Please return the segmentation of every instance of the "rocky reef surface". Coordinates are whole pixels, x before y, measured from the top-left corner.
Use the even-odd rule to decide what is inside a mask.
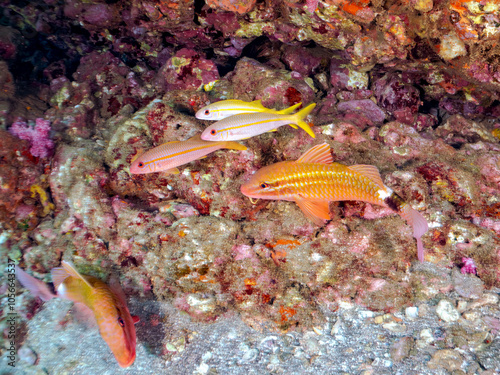
[[[404,2],[371,0],[345,1],[70,1],[58,1],[0,2],[0,270],[0,368],[2,373],[50,374],[127,373],[133,374],[362,373],[494,374],[500,372],[500,51],[498,46],[500,2],[495,1],[415,0]],[[261,200],[254,204],[240,193],[240,185],[261,167],[284,160],[295,160],[313,145],[329,143],[336,163],[377,165],[385,183],[425,216],[430,229],[422,238],[426,249],[425,262],[418,262],[411,228],[390,210],[362,202],[349,201],[330,203],[331,222],[320,228],[310,222],[293,202]],[[267,107],[282,109],[299,102],[318,104],[308,119],[317,138],[289,127],[246,140],[247,151],[222,150],[180,167],[181,174],[130,174],[130,161],[143,151],[169,141],[189,139],[208,126],[193,114],[208,103],[226,99],[259,100]],[[10,291],[7,264],[11,259],[42,281],[50,282],[50,269],[69,259],[82,273],[106,280],[112,274],[119,277],[132,313],[139,316],[137,360],[132,367],[121,371],[96,329],[87,329],[72,313],[72,303],[55,298],[43,304],[22,288]],[[10,349],[9,304],[16,306],[15,350]],[[8,365],[14,351],[17,367]]]

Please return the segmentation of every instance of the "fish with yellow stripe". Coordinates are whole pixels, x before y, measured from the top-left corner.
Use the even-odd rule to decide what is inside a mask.
[[[145,152],[132,161],[130,168],[131,174],[143,174],[157,172],[162,172],[175,174],[179,174],[178,166],[185,164],[204,157],[209,154],[220,149],[230,149],[244,151],[247,147],[236,142],[230,142],[226,141],[218,142],[209,142],[200,139],[199,134],[185,141],[176,141],[165,143]]]
[[[324,225],[325,221],[330,219],[329,206],[329,201],[357,200],[391,208],[403,217],[413,228],[413,235],[417,243],[417,254],[420,261],[424,261],[424,250],[421,237],[428,229],[428,224],[425,218],[408,204],[390,188],[384,185],[377,168],[370,165],[359,165],[347,166],[333,162],[329,144],[324,143],[311,148],[296,161],[285,161],[267,166],[257,171],[246,183],[241,186],[241,192],[249,198],[295,201],[306,216],[317,225]]]
[[[51,270],[52,278],[57,295],[53,294],[43,282],[31,276],[16,265],[16,277],[22,285],[35,295],[46,301],[57,296],[75,302],[79,308],[92,313],[98,326],[101,336],[108,345],[120,366],[124,368],[132,365],[136,357],[136,334],[134,324],[138,322],[138,317],[132,317],[127,307],[124,294],[118,284],[111,286],[94,277],[80,274],[70,262],[62,261],[62,266]]]
[[[212,141],[232,141],[245,139],[268,132],[276,131],[278,127],[289,125],[293,127],[293,123],[298,126],[308,133],[311,137],[315,138],[315,134],[308,124],[304,120],[314,108],[317,104],[313,103],[294,114],[282,114],[261,112],[255,113],[246,113],[234,115],[220,120],[206,128],[201,135],[201,140]]]
[[[202,108],[196,112],[195,117],[204,120],[220,120],[235,115],[245,113],[262,113],[285,114],[291,114],[296,109],[301,106],[302,103],[298,103],[282,110],[276,110],[264,107],[259,99],[251,102],[239,100],[224,100],[210,104]]]

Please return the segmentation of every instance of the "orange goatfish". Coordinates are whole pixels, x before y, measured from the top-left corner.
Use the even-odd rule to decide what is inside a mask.
[[[132,161],[130,168],[131,174],[143,174],[157,172],[162,172],[178,174],[179,170],[176,167],[204,157],[209,154],[222,148],[238,150],[246,150],[247,147],[236,142],[229,142],[225,141],[219,142],[210,142],[201,140],[199,134],[185,141],[175,141],[166,143],[147,151]]]
[[[273,199],[295,201],[307,217],[317,225],[324,225],[325,221],[330,219],[329,212],[329,201],[358,200],[391,208],[403,217],[413,228],[413,235],[417,242],[418,259],[424,262],[424,250],[421,237],[428,229],[427,221],[420,213],[405,203],[401,197],[383,183],[378,170],[375,166],[365,165],[346,166],[338,163],[334,163],[328,144],[324,143],[311,148],[296,161],[285,161],[270,165],[259,170],[251,177],[249,181],[241,186],[241,192],[250,198]]]
[[[70,262],[62,261],[62,267],[51,269],[52,279],[58,296],[85,306],[93,312],[101,335],[113,353],[119,365],[124,368],[132,365],[136,356],[136,336],[134,324],[138,322],[138,318],[130,315],[123,292],[119,286],[112,288],[97,278],[81,275]],[[22,285],[44,301],[56,297],[43,282],[29,275],[16,265],[16,277]]]

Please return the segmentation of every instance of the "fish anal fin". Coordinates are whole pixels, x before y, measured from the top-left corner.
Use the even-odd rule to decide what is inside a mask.
[[[73,264],[69,263],[71,262],[62,261],[62,267],[66,272],[68,275],[74,277],[83,281],[89,288],[93,289],[93,286],[88,282],[86,278],[77,271]]]
[[[368,178],[375,183],[382,189],[386,189],[379,172],[377,167],[370,165],[355,165],[347,167],[349,168],[349,169],[358,173]]]
[[[329,209],[329,202],[321,200],[322,201],[308,200],[301,197],[296,197],[295,201],[306,216],[318,226],[323,226],[326,220],[330,220]]]
[[[295,125],[290,123],[291,124],[287,124],[294,129],[298,129],[299,128]]]
[[[330,151],[330,146],[326,143],[324,143],[313,147],[304,153],[296,162],[299,163],[318,163],[329,164],[333,162],[333,158]]]

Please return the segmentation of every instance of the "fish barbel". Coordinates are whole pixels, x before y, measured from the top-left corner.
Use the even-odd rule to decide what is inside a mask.
[[[238,150],[246,150],[247,147],[236,142],[230,142],[226,141],[218,142],[209,142],[200,139],[200,135],[197,135],[185,141],[175,141],[166,143],[147,151],[132,161],[130,168],[131,174],[143,174],[157,172],[163,172],[177,174],[180,172],[176,167],[201,158],[213,152],[224,148]]]
[[[298,103],[287,108],[279,111],[269,108],[263,106],[260,100],[256,100],[251,102],[247,102],[240,100],[224,100],[222,101],[216,102],[203,107],[195,113],[195,117],[204,120],[220,120],[233,115],[245,113],[263,113],[286,114],[290,114],[303,103]]]
[[[419,212],[415,210],[390,188],[384,185],[377,168],[370,165],[359,165],[347,166],[334,162],[330,152],[330,146],[325,143],[311,148],[296,161],[285,161],[267,166],[259,170],[251,177],[249,181],[241,186],[241,192],[248,197],[253,198],[295,201],[307,217],[318,225],[323,225],[329,218],[329,201],[358,200],[391,208],[403,217],[413,228],[413,235],[417,242],[418,256],[419,261],[424,261],[424,250],[421,237],[428,229],[427,221]]]
[[[120,366],[124,368],[132,365],[136,356],[136,334],[134,324],[138,322],[137,317],[132,317],[127,307],[124,294],[119,286],[110,286],[95,277],[80,274],[71,263],[62,261],[62,266],[51,270],[53,282],[58,296],[73,301],[79,306],[83,305],[93,313],[101,335],[111,350]],[[16,277],[22,285],[44,301],[56,297],[43,282],[29,275],[16,265]]]
[[[294,114],[286,114],[266,113],[262,112],[258,113],[247,113],[239,114],[225,118],[211,125],[204,130],[201,135],[201,139],[208,141],[232,141],[246,139],[261,134],[272,131],[276,131],[279,126],[290,125],[294,124],[298,126],[308,133],[311,137],[315,138],[315,134],[307,123],[303,121],[314,108],[317,104],[313,103]]]

